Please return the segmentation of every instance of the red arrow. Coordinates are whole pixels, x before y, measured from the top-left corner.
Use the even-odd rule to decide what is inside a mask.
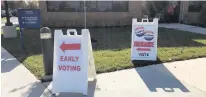
[[[150,48],[138,48],[135,50],[142,51],[150,51]]]
[[[66,51],[64,50],[80,50],[80,43],[75,43],[69,44],[65,44],[65,42],[64,42],[60,45],[60,49],[64,52]]]

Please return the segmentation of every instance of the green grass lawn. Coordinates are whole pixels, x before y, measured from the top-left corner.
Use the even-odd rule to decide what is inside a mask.
[[[131,27],[126,27],[122,28],[90,28],[91,36],[95,38],[98,42],[95,47],[93,47],[94,56],[95,60],[96,70],[98,73],[114,71],[129,68],[140,66],[148,65],[150,63],[145,63],[137,62],[133,64],[130,59],[131,32]],[[199,34],[182,31],[171,29],[159,28],[158,41],[158,61],[154,62],[157,63],[168,62],[178,60],[193,59],[191,58],[206,57],[206,35]],[[13,55],[29,69],[33,74],[39,78],[44,73],[43,68],[43,61],[42,57],[39,30],[24,30],[24,38],[26,50],[27,53],[22,53],[20,43],[20,38],[10,39],[4,39],[2,36],[2,46],[6,49]]]

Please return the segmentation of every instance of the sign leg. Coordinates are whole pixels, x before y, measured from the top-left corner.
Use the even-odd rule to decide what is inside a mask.
[[[53,97],[56,97],[56,94],[52,94]]]
[[[87,96],[87,92],[86,90],[83,94],[83,96]]]

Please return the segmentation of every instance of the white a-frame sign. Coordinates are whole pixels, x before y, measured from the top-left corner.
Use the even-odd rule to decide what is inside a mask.
[[[137,22],[137,19],[135,18],[133,18],[132,23],[132,30],[131,53],[131,60],[145,60],[156,61],[157,57],[157,47],[158,31],[158,19],[156,18],[153,19],[153,22],[148,22],[150,21],[146,18],[147,19],[142,19],[142,22]],[[144,22],[145,21],[147,22]]]
[[[88,81],[89,78],[95,79],[96,75],[96,71],[95,68],[93,55],[91,42],[90,33],[88,29],[82,29],[81,34],[82,32],[82,35],[78,35],[76,30],[74,29],[68,29],[67,31],[67,35],[63,35],[63,34],[62,30],[55,30],[54,37],[54,53],[53,72],[53,77],[52,92],[53,94],[61,92],[66,92],[83,93],[83,95],[87,95]],[[75,34],[70,34],[73,33]]]

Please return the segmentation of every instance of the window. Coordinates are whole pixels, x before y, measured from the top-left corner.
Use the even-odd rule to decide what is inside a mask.
[[[189,5],[188,12],[200,12],[201,8],[202,10],[202,5],[206,2],[202,1],[189,1]]]
[[[123,11],[124,12],[128,11],[128,2],[126,1],[116,1],[114,2],[113,3],[113,7],[112,5],[113,9],[114,12],[119,12]]]
[[[98,2],[97,6],[98,4],[98,7],[97,8],[99,12],[112,12],[112,1],[100,1],[102,2]]]
[[[79,11],[81,7],[80,8],[80,3],[75,1],[66,2],[64,1],[48,1],[47,4],[47,11],[51,12],[60,11],[65,12],[63,11],[68,12],[66,11],[70,12],[74,12]]]
[[[89,12],[127,12],[128,10],[128,1],[87,1],[85,2],[86,6],[86,11]],[[50,12],[84,12],[84,1],[47,1],[47,11]]]
[[[86,11],[91,12],[96,12],[97,10],[97,1],[89,1],[85,2],[86,4]],[[84,6],[84,5],[83,4],[83,6]]]

